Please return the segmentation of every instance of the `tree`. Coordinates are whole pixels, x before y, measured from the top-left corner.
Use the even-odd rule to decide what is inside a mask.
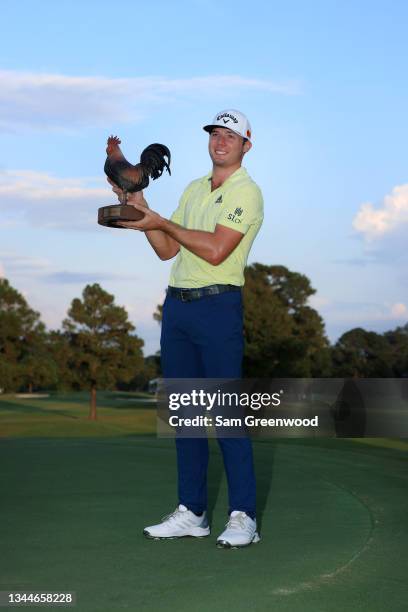
[[[98,388],[109,389],[114,389],[119,381],[128,382],[143,365],[143,356],[142,352],[143,340],[131,333],[136,329],[129,320],[125,309],[114,304],[114,296],[105,291],[97,284],[85,286],[82,295],[82,301],[76,297],[72,302],[63,326],[68,338],[70,347],[69,364],[75,373],[75,382],[79,388],[88,388],[90,392],[90,411],[89,418],[96,419],[96,393]]]
[[[244,363],[244,374],[249,377],[291,377],[330,376],[330,354],[329,343],[325,335],[324,322],[318,313],[307,304],[309,297],[315,293],[308,278],[301,274],[289,271],[285,266],[272,266],[256,263],[245,268],[244,303],[244,330],[245,340]],[[158,305],[153,316],[156,321],[161,322],[162,314],[162,306]]]
[[[11,286],[7,279],[0,279],[0,387],[7,391],[15,391],[21,388],[27,388],[30,393],[34,387],[43,388],[53,383],[56,376],[56,369],[47,347],[45,326],[40,320],[39,313],[31,309],[24,297],[15,289]]]
[[[361,328],[354,328],[341,336],[332,349],[333,375],[340,377],[393,377],[391,350],[390,344],[384,336],[376,333],[367,331]]]
[[[392,367],[393,368],[394,376],[399,377],[408,377],[408,323],[402,327],[398,327],[394,330],[385,333],[384,336],[390,346]]]
[[[159,377],[160,375],[160,358],[157,354],[145,357],[144,360],[143,368],[138,370],[129,382],[119,384],[118,389],[126,391],[143,390],[148,390],[149,384],[150,381]]]
[[[156,306],[156,310],[153,314],[153,319],[157,321],[160,325],[161,324],[163,313],[163,305],[160,304]]]
[[[80,384],[78,383],[76,370],[74,366],[73,351],[70,341],[70,334],[59,330],[49,332],[47,340],[49,351],[52,356],[57,371],[57,375],[55,383],[55,388],[64,391],[76,389],[80,388]]]
[[[57,368],[49,349],[48,340],[48,336],[44,329],[39,333],[34,333],[25,340],[26,345],[24,353],[21,360],[21,379],[23,387],[28,389],[30,394],[34,388],[47,388],[55,385],[57,378]]]
[[[246,376],[302,377],[325,376],[330,373],[330,362],[329,343],[325,335],[324,322],[318,313],[307,304],[309,297],[315,293],[307,277],[296,272],[292,272],[283,266],[272,266],[257,263],[245,268],[244,303],[244,323],[245,337],[244,370]]]

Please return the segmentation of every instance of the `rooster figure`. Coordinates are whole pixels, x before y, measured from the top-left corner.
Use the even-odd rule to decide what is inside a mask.
[[[107,141],[107,157],[105,163],[104,170],[109,179],[124,191],[124,203],[126,203],[127,196],[127,192],[134,192],[141,191],[149,185],[149,176],[154,180],[162,175],[165,167],[170,175],[170,161],[171,157],[169,149],[164,145],[156,143],[150,145],[143,150],[140,159],[140,163],[133,165],[128,162],[124,156],[120,148],[121,140],[116,136],[110,136]]]

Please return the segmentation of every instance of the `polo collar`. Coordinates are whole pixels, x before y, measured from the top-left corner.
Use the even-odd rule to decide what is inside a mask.
[[[224,181],[220,187],[223,187],[231,182],[234,182],[235,180],[248,175],[247,171],[245,167],[241,166]],[[211,171],[204,177],[203,182],[206,183],[211,180],[212,176],[212,171]]]

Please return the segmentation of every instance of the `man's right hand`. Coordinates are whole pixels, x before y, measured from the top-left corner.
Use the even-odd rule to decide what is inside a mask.
[[[149,208],[147,201],[145,200],[143,195],[143,191],[139,191],[139,192],[132,193],[128,193],[128,195],[127,204],[132,205],[136,204],[142,206],[146,208]]]
[[[131,206],[135,203],[144,207],[149,208],[147,201],[144,199],[142,190],[141,192],[129,193],[127,195],[127,199],[126,203]],[[112,190],[117,196],[120,203],[124,204],[125,197],[123,190],[119,187],[108,177],[107,178],[108,183],[112,186]]]
[[[139,229],[139,231],[143,231],[152,247],[161,260],[165,260],[173,258],[179,251],[180,246],[179,246],[178,242],[159,229],[148,230],[143,228],[134,227],[137,222],[123,222],[123,224],[119,223],[122,227],[133,229]],[[143,191],[132,193],[127,193],[127,204],[142,207],[149,208],[147,201],[143,198]],[[112,188],[112,190],[117,196],[121,204],[123,204],[124,196],[124,191],[108,178],[107,179]],[[155,213],[152,213],[158,217],[160,216]]]
[[[113,192],[117,195],[118,199],[121,204],[123,203],[124,195],[124,194],[123,190],[118,187],[108,176],[107,179],[107,180],[110,185],[111,185],[112,189]]]

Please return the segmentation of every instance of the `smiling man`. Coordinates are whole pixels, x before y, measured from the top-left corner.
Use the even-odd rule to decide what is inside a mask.
[[[261,191],[242,166],[243,157],[251,148],[251,129],[248,119],[239,111],[231,109],[218,113],[212,122],[202,128],[209,133],[209,151],[213,169],[204,177],[191,182],[183,194],[178,207],[169,220],[150,210],[141,192],[128,195],[128,202],[146,214],[140,222],[121,222],[123,227],[144,231],[152,247],[163,261],[175,257],[163,310],[161,341],[161,361],[164,378],[240,378],[242,373],[243,333],[242,288],[244,284],[244,270],[250,249],[263,221],[263,201]],[[176,438],[178,474],[178,507],[159,524],[144,528],[144,535],[153,538],[170,538],[188,536],[202,537],[211,534],[207,519],[207,490],[208,442],[206,438]],[[217,538],[217,546],[226,548],[246,546],[260,540],[256,528],[255,483],[251,442],[249,438],[218,438],[223,457],[228,482],[229,518],[225,531]],[[121,191],[115,186],[114,191],[121,197]]]

